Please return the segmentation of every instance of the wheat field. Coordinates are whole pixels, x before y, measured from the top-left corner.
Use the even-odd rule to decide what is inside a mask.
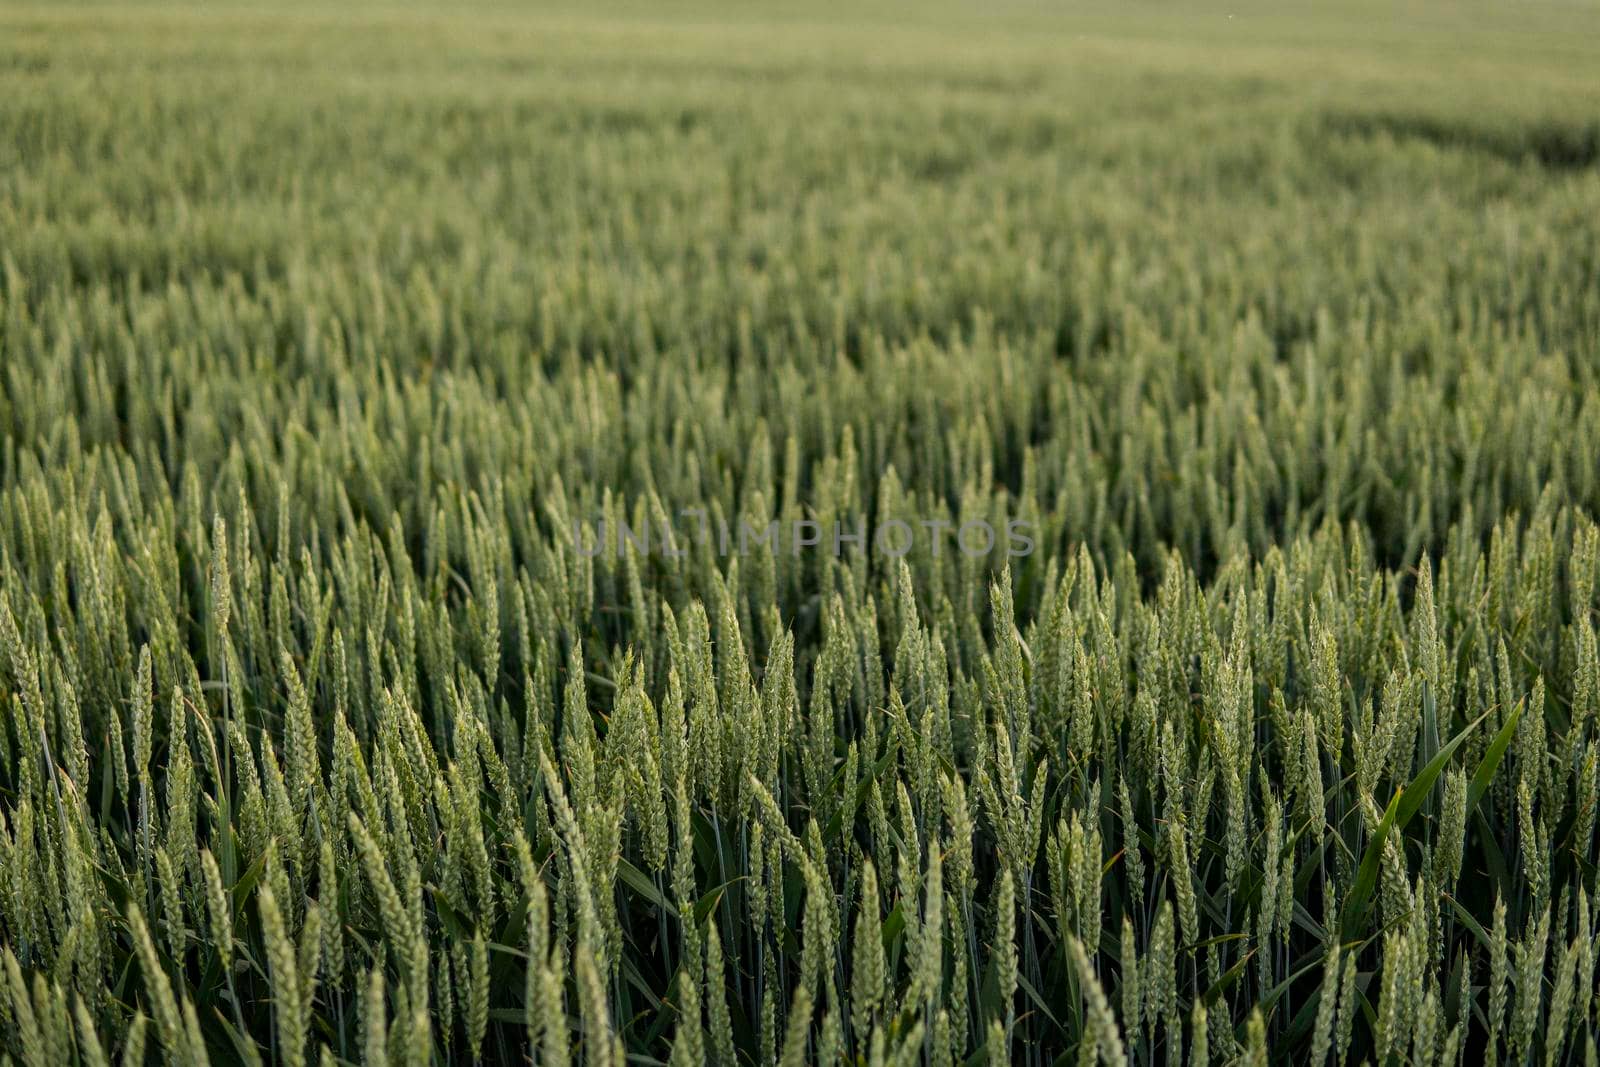
[[[1600,1059],[1596,821],[1600,771],[1600,8],[1589,2],[1075,3],[663,3],[12,3],[0,21],[0,1064],[507,1064],[698,1067],[1250,1064],[1595,1065]]]

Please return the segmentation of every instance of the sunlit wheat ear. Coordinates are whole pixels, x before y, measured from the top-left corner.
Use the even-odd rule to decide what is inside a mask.
[[[302,1014],[302,1000],[299,969],[293,944],[290,940],[274,894],[269,886],[263,886],[258,899],[263,935],[275,996],[274,1010],[277,1023],[279,1053],[287,1064],[304,1064],[305,1029]]]
[[[1534,1030],[1541,1000],[1541,986],[1550,931],[1550,914],[1547,907],[1540,914],[1534,926],[1526,931],[1522,940],[1515,948],[1514,998],[1508,1041],[1509,1054],[1520,1061],[1526,1061],[1535,1036]]]
[[[1074,939],[1068,942],[1068,950],[1077,973],[1086,1005],[1086,1012],[1089,1022],[1089,1032],[1093,1034],[1101,1061],[1109,1067],[1122,1067],[1127,1061],[1124,1046],[1110,1005],[1081,943]]]
[[[854,934],[851,969],[852,1024],[858,1034],[870,1033],[879,1005],[885,996],[887,984],[887,967],[883,950],[882,925],[879,910],[879,890],[874,866],[869,861],[863,866],[860,895],[855,912]]]
[[[807,1062],[808,1035],[813,1009],[813,998],[805,987],[797,989],[788,1013],[788,1022],[778,1062],[783,1067],[800,1067]]]
[[[180,1016],[178,1003],[169,978],[162,967],[159,955],[142,914],[135,905],[130,905],[127,920],[140,965],[146,971],[145,984],[151,998],[153,1015],[160,1041],[168,1056],[176,1062],[192,1063],[192,1049]]]

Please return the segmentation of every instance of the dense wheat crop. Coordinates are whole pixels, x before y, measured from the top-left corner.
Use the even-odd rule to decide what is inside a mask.
[[[998,6],[665,8],[0,6],[0,1063],[109,1063],[896,1064],[1595,1064],[1600,742],[1600,10],[1562,4],[1079,8],[1011,0]]]

